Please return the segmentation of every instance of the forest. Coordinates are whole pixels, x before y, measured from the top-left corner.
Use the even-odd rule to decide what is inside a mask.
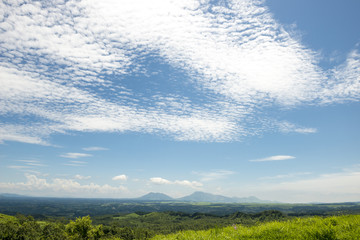
[[[147,201],[131,201],[108,199],[60,199],[38,198],[1,198],[0,203],[0,239],[121,239],[125,240],[140,239],[357,239],[360,235],[360,203],[316,204],[235,204]]]

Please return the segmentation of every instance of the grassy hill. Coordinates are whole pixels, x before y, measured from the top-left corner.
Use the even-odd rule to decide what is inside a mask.
[[[206,240],[241,239],[264,239],[268,240],[291,239],[296,240],[313,239],[324,240],[347,239],[360,239],[360,215],[347,215],[345,216],[328,217],[326,218],[316,217],[298,218],[287,221],[280,222],[276,221],[260,224],[255,226],[247,227],[239,225],[234,225],[230,227],[213,229],[204,231],[184,231],[168,235],[159,235],[154,237],[153,240],[165,240],[177,239],[188,240],[197,239]]]

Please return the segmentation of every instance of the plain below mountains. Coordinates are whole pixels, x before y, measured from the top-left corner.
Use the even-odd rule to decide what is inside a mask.
[[[240,198],[236,197],[229,197],[218,195],[197,191],[190,195],[180,198],[173,198],[165,194],[161,193],[156,193],[152,192],[145,195],[139,198],[136,199],[138,200],[151,201],[172,201],[193,202],[200,202],[223,203],[272,203],[272,201],[264,200],[259,199],[253,196],[249,197]]]

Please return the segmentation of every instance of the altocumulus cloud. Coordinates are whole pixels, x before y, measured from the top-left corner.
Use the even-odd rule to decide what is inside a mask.
[[[0,125],[0,141],[15,141],[38,144],[49,144],[45,139],[52,134],[74,131],[91,132],[120,132],[131,131],[167,135],[178,140],[215,141],[228,141],[274,128],[284,132],[315,133],[316,129],[290,124],[281,124],[275,119],[263,121],[262,112],[266,110],[264,106],[289,108],[306,104],[318,105],[347,101],[358,101],[360,96],[360,55],[357,48],[350,52],[345,62],[332,69],[321,69],[317,59],[318,53],[307,48],[294,38],[275,20],[263,1],[255,0],[204,1],[196,0],[173,1],[169,0],[142,1],[138,0],[61,1],[16,1],[0,2],[0,39],[0,115],[8,116]],[[148,67],[153,63],[186,73],[183,86],[170,74],[164,76],[168,84],[180,84],[172,89],[182,89],[187,86],[188,91],[167,91],[142,87],[137,87],[119,79],[129,80],[141,75],[141,86],[154,79],[149,77],[154,71],[161,72],[161,68]],[[17,119],[10,123],[6,119]]]

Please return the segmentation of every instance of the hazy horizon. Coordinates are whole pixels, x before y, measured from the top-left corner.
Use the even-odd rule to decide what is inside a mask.
[[[326,204],[330,204],[353,203],[359,203],[360,201],[346,202],[333,202],[329,201],[323,202],[291,202],[275,201],[264,199],[257,198],[256,196],[239,197],[233,196],[227,196],[219,194],[213,194],[205,192],[200,191],[196,191],[185,196],[176,197],[170,196],[164,193],[158,192],[149,192],[143,195],[132,197],[99,197],[93,196],[85,197],[63,196],[38,196],[26,195],[7,193],[0,193],[0,195],[6,198],[37,198],[74,199],[84,199],[91,200],[91,199],[95,200],[99,199],[108,200],[106,199],[113,200],[122,200],[127,201],[127,200],[131,201],[135,200],[142,201],[152,201],[162,203],[167,201],[182,202],[206,202],[213,203],[236,204],[260,204],[258,205],[267,204]],[[229,199],[233,199],[233,201],[227,200],[228,201],[214,200],[216,201],[210,200],[206,201],[200,200],[202,201],[196,200],[183,200],[183,198],[191,197],[195,193],[209,194],[215,197],[224,197]],[[169,200],[159,199],[142,199],[154,194],[157,195],[161,195],[165,197],[169,197]],[[251,199],[253,200],[244,201],[247,199]]]
[[[134,198],[154,191],[177,198],[199,191],[231,197],[244,197],[255,196],[260,199],[283,202],[360,202],[360,50],[360,32],[357,27],[360,20],[360,1],[260,0],[229,0],[221,1],[187,0],[181,1],[165,0],[143,1],[106,0],[102,1],[89,0],[25,1],[0,1],[0,192],[37,196],[63,197]]]

